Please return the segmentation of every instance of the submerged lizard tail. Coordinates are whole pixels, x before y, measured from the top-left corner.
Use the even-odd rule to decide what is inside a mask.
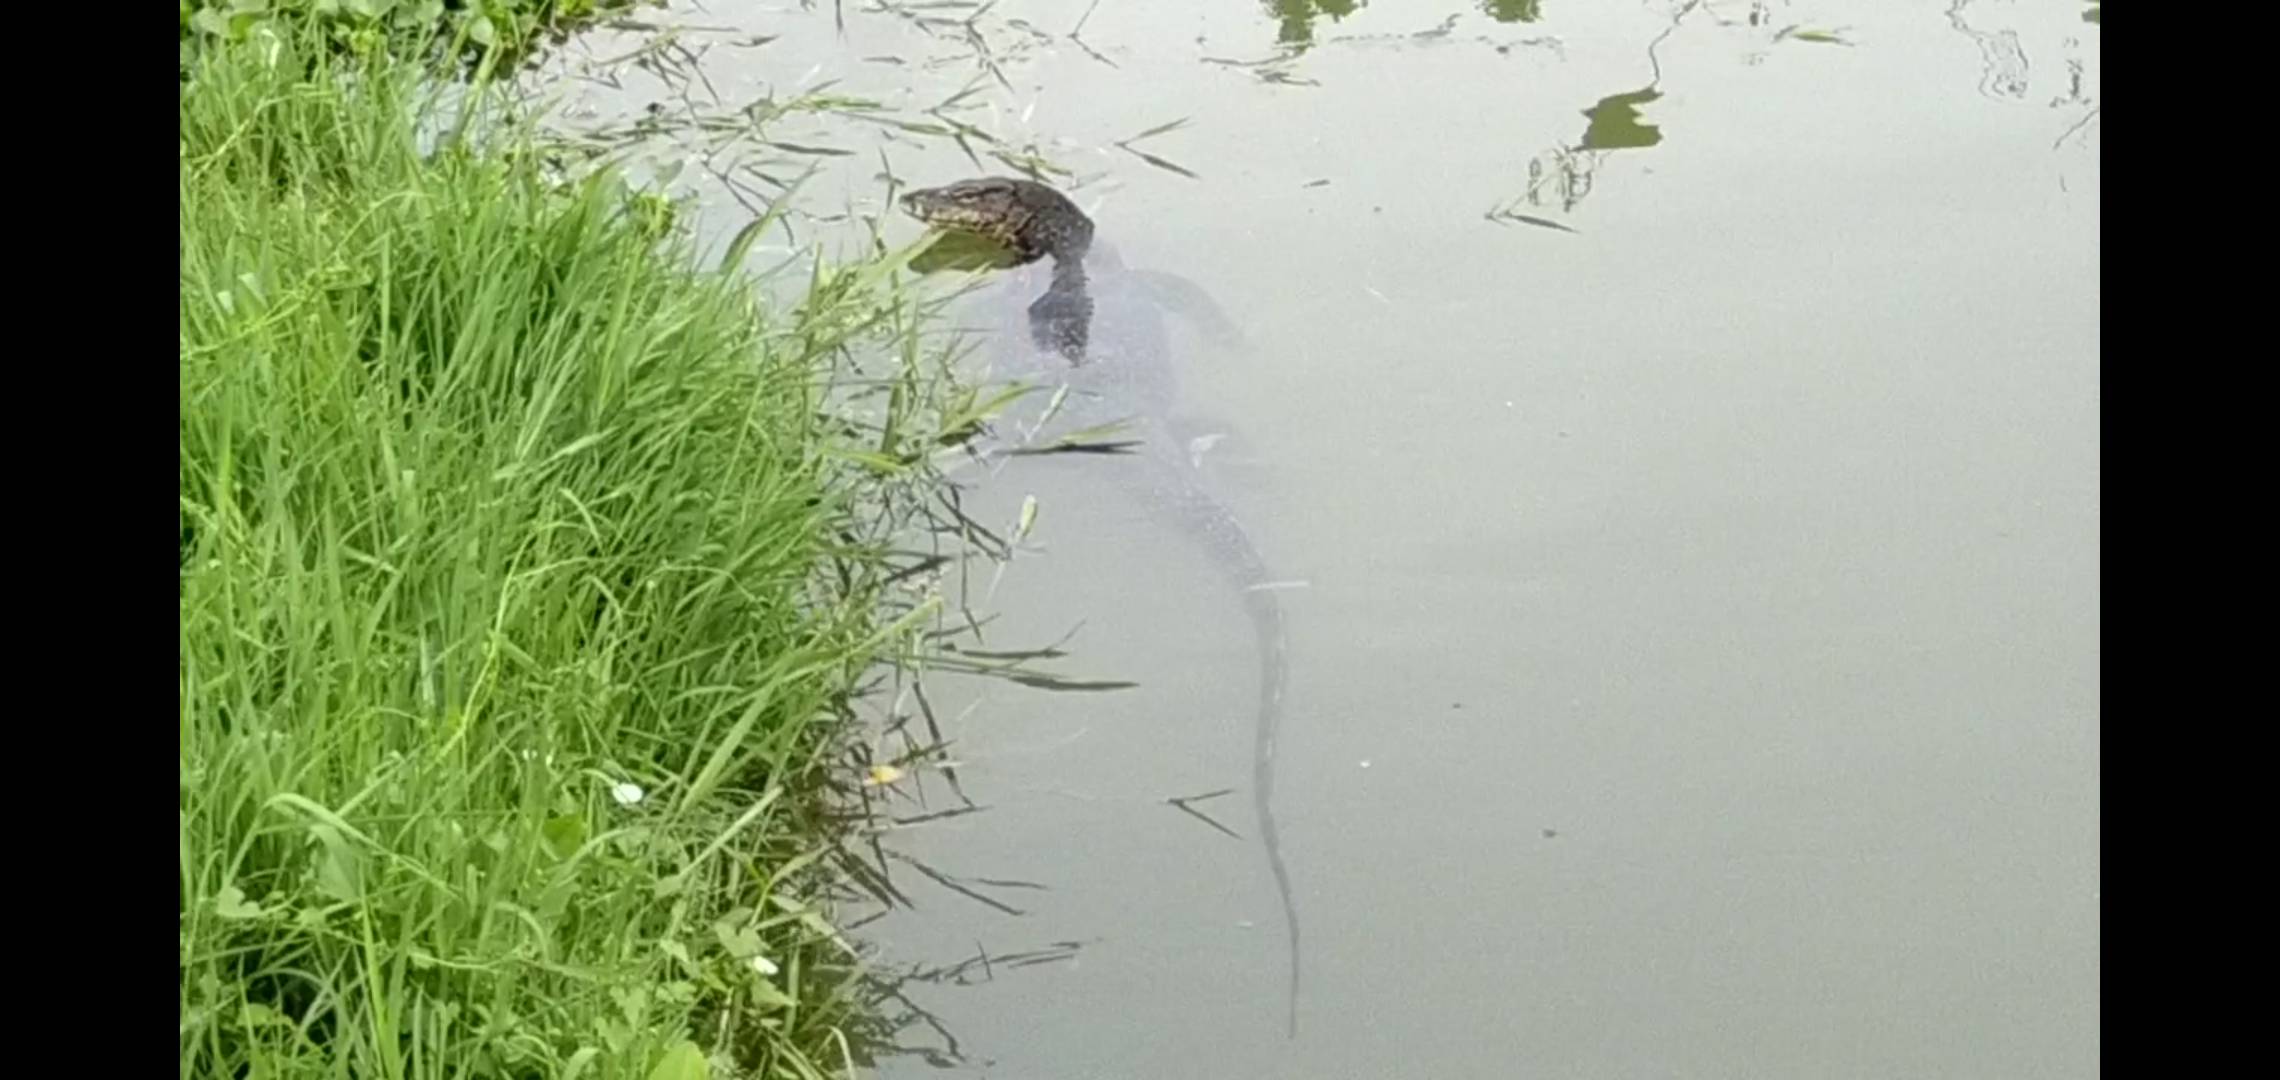
[[[1272,808],[1275,751],[1287,681],[1287,636],[1281,607],[1268,566],[1248,534],[1224,506],[1185,476],[1164,478],[1169,489],[1152,493],[1173,513],[1181,526],[1201,540],[1217,566],[1242,593],[1243,604],[1253,626],[1260,663],[1259,698],[1254,730],[1253,803],[1263,844],[1285,922],[1288,953],[1287,1034],[1295,1038],[1300,974],[1299,927],[1289,875],[1280,850],[1279,832]]]

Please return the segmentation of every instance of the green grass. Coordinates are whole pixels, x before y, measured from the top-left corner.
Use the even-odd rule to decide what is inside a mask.
[[[293,33],[314,28],[328,45],[360,53],[382,46],[400,55],[448,44],[475,56],[493,48],[519,55],[548,35],[562,33],[599,18],[659,4],[659,0],[178,0],[180,37],[185,66],[198,48],[214,42],[241,42],[267,31]]]
[[[281,40],[201,50],[182,89],[180,181],[180,1067],[182,1077],[686,1077],[836,1075],[862,1056],[856,965],[826,919],[846,815],[833,811],[852,687],[879,655],[905,646],[928,604],[891,586],[894,493],[925,488],[935,415],[892,260],[816,272],[802,306],[771,313],[733,276],[697,272],[662,203],[628,195],[606,176],[565,184],[542,177],[525,130],[423,156],[413,133],[418,71],[374,56],[352,71]],[[835,402],[870,385],[884,405],[869,427],[831,419]],[[886,345],[890,370],[874,385],[851,379],[848,357]]]

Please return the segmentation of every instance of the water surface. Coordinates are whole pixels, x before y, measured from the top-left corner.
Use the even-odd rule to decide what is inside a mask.
[[[928,185],[982,172],[950,138],[831,111],[845,97],[907,122],[960,121],[988,172],[1044,158],[1126,260],[1198,282],[1242,325],[1247,352],[1175,337],[1185,403],[1230,434],[1204,456],[1216,484],[1284,577],[1293,662],[1275,797],[1305,936],[1299,1035],[1285,1039],[1281,923],[1248,805],[1254,658],[1241,608],[1200,551],[1069,458],[1018,462],[973,493],[976,516],[1005,524],[1035,495],[1035,532],[987,597],[996,648],[1066,642],[1065,674],[1138,681],[1124,692],[1055,693],[970,678],[929,683],[967,795],[987,810],[894,832],[888,846],[1019,912],[981,904],[892,863],[915,906],[864,925],[885,966],[956,970],[903,989],[956,1040],[956,1069],[997,1077],[2086,1077],[2098,1060],[2099,73],[2097,6],[2058,0],[1718,4],[1158,2],[778,5],[717,1],[670,14],[705,81],[680,101],[825,103],[772,124],[776,147],[663,139],[648,160],[669,165],[696,148],[751,187],[741,202],[704,167],[678,174],[721,240],[751,217],[746,202],[816,165],[795,199],[817,222],[762,249],[918,235],[887,208],[888,178]],[[662,84],[621,63],[617,87],[573,83],[570,109],[595,126],[636,117]],[[1195,806],[1241,836],[1234,840],[1164,801],[1228,788]],[[567,56],[606,60],[631,46],[597,34]],[[909,1056],[883,1063],[888,1076],[939,1071]],[[917,1025],[906,1041],[946,1048],[941,1031]],[[928,806],[957,805],[935,777]]]

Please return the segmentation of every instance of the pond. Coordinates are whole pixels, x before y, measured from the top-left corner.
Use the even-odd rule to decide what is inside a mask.
[[[716,247],[795,181],[800,216],[756,244],[753,263],[921,235],[891,202],[901,190],[1030,166],[1072,196],[1122,263],[1191,285],[1239,334],[1172,317],[1150,356],[1177,374],[1177,403],[1132,408],[1257,549],[1273,581],[1231,578],[1223,550],[1117,479],[1136,454],[1040,455],[978,469],[964,509],[1004,533],[1035,511],[1017,555],[953,583],[990,619],[975,649],[1059,649],[1055,673],[1136,686],[1082,692],[937,673],[927,687],[964,800],[931,767],[882,799],[905,819],[965,809],[888,833],[883,856],[908,901],[859,930],[902,984],[909,1055],[882,1060],[885,1075],[1304,1077],[2093,1076],[2099,1056],[2099,7],[2070,0],[1651,3],[1133,0],[768,4],[715,0],[644,17],[669,31],[596,32],[570,44],[547,70],[569,122],[620,137],[692,198]],[[1300,936],[1294,1035],[1286,922],[1255,809],[1261,665],[1250,584],[1272,593],[1288,658],[1273,731],[1272,810]],[[957,325],[1008,334],[1040,275],[995,275]],[[642,127],[659,110],[729,119],[664,135]]]

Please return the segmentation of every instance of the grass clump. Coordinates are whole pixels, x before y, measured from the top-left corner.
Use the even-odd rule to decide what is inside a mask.
[[[608,178],[554,182],[524,155],[419,140],[420,74],[376,55],[345,69],[323,46],[273,39],[205,50],[182,88],[180,172],[180,1064],[183,1077],[652,1077],[829,1075],[860,1055],[851,959],[819,909],[837,828],[824,799],[854,680],[926,610],[881,626],[891,580],[875,493],[915,475],[928,435],[903,384],[884,422],[863,430],[824,418],[827,373],[853,342],[902,311],[880,267],[819,271],[807,303],[777,316],[732,277],[696,273],[684,242]]]
[[[314,26],[328,45],[360,53],[383,47],[400,55],[416,54],[445,43],[476,55],[492,49],[518,56],[544,37],[646,4],[656,7],[662,0],[180,0],[180,37],[185,66],[198,48],[217,42],[242,42],[268,32],[294,32]]]

